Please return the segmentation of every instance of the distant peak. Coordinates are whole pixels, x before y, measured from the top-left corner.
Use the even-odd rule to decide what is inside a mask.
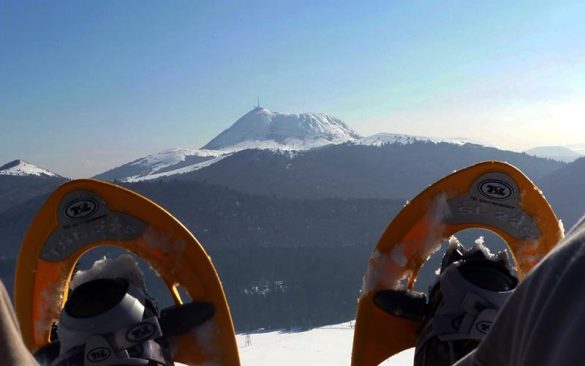
[[[322,113],[308,113],[294,114],[274,112],[258,104],[255,108],[241,117],[202,148],[206,149],[232,151],[254,148],[266,149],[303,150],[330,144],[337,144],[355,140],[361,137],[342,121],[330,115]]]
[[[23,160],[17,159],[6,164],[0,167],[0,175],[21,176],[40,176],[59,177],[58,175],[47,170],[38,167],[34,165]]]
[[[559,161],[567,162],[571,162],[583,156],[583,154],[579,152],[564,146],[539,146],[541,147],[536,147],[524,152],[530,155],[543,158],[547,158]]]

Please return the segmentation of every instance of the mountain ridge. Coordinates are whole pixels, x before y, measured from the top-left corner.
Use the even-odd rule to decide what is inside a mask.
[[[580,158],[585,156],[581,153],[570,148],[571,147],[559,146],[540,146],[525,151],[527,154],[538,157],[551,159],[568,163],[570,163]]]
[[[295,114],[274,112],[262,107],[257,107],[244,115],[200,149],[171,149],[152,154],[96,175],[95,178],[113,181],[133,182],[183,176],[209,167],[240,152],[250,150],[264,150],[294,159],[299,153],[345,144],[375,147],[391,144],[403,145],[421,142],[438,144],[448,143],[460,146],[474,142],[461,138],[445,139],[390,133],[380,133],[370,136],[363,137],[338,118],[324,113],[307,113]]]

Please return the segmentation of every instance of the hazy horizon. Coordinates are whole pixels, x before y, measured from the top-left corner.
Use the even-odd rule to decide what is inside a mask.
[[[353,3],[296,1],[231,3],[222,1],[202,3],[188,1],[164,2],[117,1],[40,3],[26,0],[0,3],[0,129],[0,165],[19,158],[69,177],[87,177],[170,147],[200,148],[253,107],[257,97],[271,110],[286,113],[321,112],[336,116],[364,136],[385,132],[442,138],[457,137],[521,152],[537,146],[563,146],[585,142],[585,49],[580,34],[585,34],[585,23],[581,21],[585,3],[569,0],[552,3],[542,0],[534,1],[474,3],[451,0],[420,3],[375,1]]]

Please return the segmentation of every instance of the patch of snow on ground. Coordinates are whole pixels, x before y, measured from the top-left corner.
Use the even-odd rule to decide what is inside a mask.
[[[308,331],[295,333],[281,332],[254,333],[237,335],[238,345],[242,366],[272,366],[276,365],[287,366],[317,365],[324,366],[335,366],[350,365],[354,330],[353,326],[354,322],[345,323],[317,328]],[[380,364],[386,366],[412,366],[414,357],[414,349],[409,349]]]

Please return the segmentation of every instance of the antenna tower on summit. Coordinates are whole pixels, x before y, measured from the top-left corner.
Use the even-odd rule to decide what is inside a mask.
[[[259,96],[257,100],[257,105],[255,105],[255,109],[259,109],[261,108],[260,103]]]

